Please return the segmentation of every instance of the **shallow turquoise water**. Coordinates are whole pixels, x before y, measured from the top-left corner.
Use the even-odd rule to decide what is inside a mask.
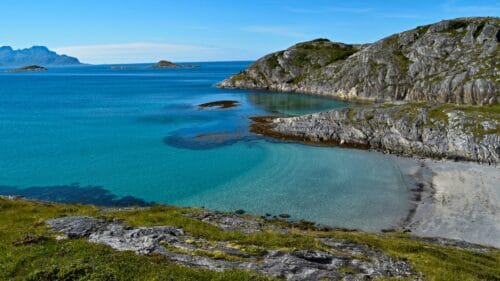
[[[245,68],[248,62],[204,63],[198,69],[152,70],[141,64],[115,71],[108,66],[93,66],[51,69],[42,73],[0,73],[0,193],[71,202],[91,202],[105,204],[129,195],[121,204],[146,201],[223,210],[244,209],[256,215],[288,213],[295,219],[305,219],[335,226],[376,230],[393,226],[406,216],[409,195],[391,158],[381,154],[358,150],[306,146],[265,140],[248,132],[248,116],[263,114],[300,114],[349,106],[344,103],[328,99],[292,94],[277,94],[217,89],[212,86],[224,78]],[[217,100],[238,100],[241,106],[227,110],[199,109],[198,104]]]

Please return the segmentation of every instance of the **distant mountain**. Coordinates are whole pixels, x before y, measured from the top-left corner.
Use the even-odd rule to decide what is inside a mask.
[[[46,47],[42,46],[34,46],[30,48],[14,50],[9,46],[0,47],[0,66],[5,67],[16,67],[30,65],[55,66],[56,65],[78,65],[82,63],[76,58],[65,55],[60,55],[55,52],[50,50]]]

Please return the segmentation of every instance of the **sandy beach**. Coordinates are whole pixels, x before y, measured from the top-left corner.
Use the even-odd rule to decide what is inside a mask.
[[[492,246],[500,248],[500,167],[468,162],[462,162],[427,160],[423,160],[399,157],[395,157],[407,184],[414,192],[414,207],[406,221],[405,228],[418,236],[440,237],[463,240],[468,242]]]

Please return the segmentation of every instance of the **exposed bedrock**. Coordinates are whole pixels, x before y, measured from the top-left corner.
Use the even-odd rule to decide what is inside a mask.
[[[219,83],[218,87],[231,88],[257,89],[326,95],[339,98],[384,101],[404,100],[409,101],[433,101],[443,103],[468,104],[492,104],[500,102],[499,89],[499,69],[500,53],[498,46],[500,39],[500,18],[458,18],[420,27],[384,38],[372,44],[354,45],[331,42],[325,39],[320,39],[295,45],[286,50],[270,54],[258,60],[247,69]]]

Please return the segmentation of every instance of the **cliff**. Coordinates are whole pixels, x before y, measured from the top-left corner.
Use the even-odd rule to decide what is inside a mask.
[[[433,101],[443,103],[468,104],[492,104],[500,102],[499,89],[499,70],[500,52],[497,47],[500,40],[500,18],[458,18],[420,27],[384,38],[372,44],[362,45],[354,45],[331,42],[325,39],[319,39],[295,45],[286,50],[270,54],[258,60],[247,69],[221,82],[218,86],[225,88],[259,89],[325,95],[340,98],[379,101]]]

